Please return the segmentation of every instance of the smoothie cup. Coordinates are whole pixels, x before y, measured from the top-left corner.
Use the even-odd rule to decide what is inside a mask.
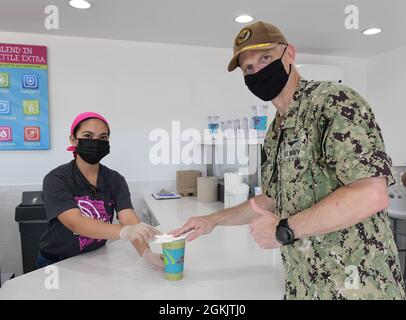
[[[164,270],[166,280],[175,281],[183,279],[184,262],[185,248],[186,239],[180,239],[182,240],[177,240],[170,242],[162,243],[163,254],[164,258]]]

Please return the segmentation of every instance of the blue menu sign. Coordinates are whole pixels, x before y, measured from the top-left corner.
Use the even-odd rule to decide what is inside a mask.
[[[49,149],[50,145],[49,140],[49,115],[48,92],[48,77],[47,48],[43,46],[24,45],[4,44],[0,43],[0,150],[42,150]]]

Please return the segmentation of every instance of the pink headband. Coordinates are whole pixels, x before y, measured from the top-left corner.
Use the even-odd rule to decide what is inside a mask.
[[[86,112],[77,116],[74,120],[71,126],[70,130],[70,134],[73,135],[75,129],[79,123],[83,121],[88,119],[93,118],[99,119],[106,123],[107,126],[109,126],[108,122],[107,121],[104,117],[97,113],[91,112]],[[76,147],[74,146],[70,146],[65,150],[69,151],[74,152],[76,151]]]

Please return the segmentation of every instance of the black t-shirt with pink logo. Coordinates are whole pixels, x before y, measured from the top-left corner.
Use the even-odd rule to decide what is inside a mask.
[[[100,164],[96,187],[92,186],[80,171],[74,160],[53,170],[45,176],[43,183],[43,196],[47,217],[49,221],[48,227],[40,241],[40,252],[44,257],[53,258],[59,260],[71,257],[86,252],[92,251],[105,245],[106,240],[100,239],[93,239],[78,235],[74,233],[64,226],[57,218],[60,214],[70,209],[78,208],[83,216],[106,223],[112,223],[114,214],[119,212],[124,209],[133,208],[129,189],[124,177],[117,172],[106,167]]]

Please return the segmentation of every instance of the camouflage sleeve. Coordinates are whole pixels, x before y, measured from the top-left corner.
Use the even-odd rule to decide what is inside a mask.
[[[366,101],[355,91],[346,87],[336,85],[328,94],[324,105],[325,115],[328,121],[324,132],[322,146],[327,164],[335,170],[338,179],[344,186],[363,178],[374,177],[387,177],[388,186],[394,184],[393,171],[391,159],[386,153],[383,138],[379,127],[375,120],[374,114]]]

